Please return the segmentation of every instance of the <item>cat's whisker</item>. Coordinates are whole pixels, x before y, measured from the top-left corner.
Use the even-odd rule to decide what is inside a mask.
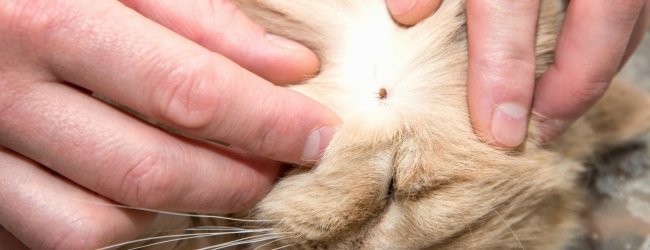
[[[135,250],[149,247],[168,243],[181,241],[208,237],[222,235],[226,235],[226,234],[206,233],[204,234],[197,234],[196,236],[182,237],[174,239],[163,241],[153,243],[145,245],[132,248],[129,248],[129,250]],[[236,234],[239,232],[235,233]],[[192,234],[187,234],[190,235]]]
[[[120,243],[98,249],[99,250],[106,250],[137,243],[153,240],[165,239],[172,238],[176,239],[167,240],[153,243],[129,249],[139,249],[151,246],[182,240],[214,236],[219,236],[236,234],[267,232],[272,229],[252,229],[250,230],[237,230],[230,232],[208,233],[181,234],[168,235],[151,237],[144,238]]]
[[[196,250],[213,250],[224,249],[224,248],[247,244],[261,242],[269,240],[274,240],[278,239],[278,235],[288,234],[286,233],[266,233],[268,234],[256,235],[247,237],[223,243],[216,245],[211,246],[198,249]]]
[[[91,201],[80,199],[65,196],[61,196],[69,200],[90,204],[101,206],[119,208],[132,210],[148,212],[177,216],[196,218],[209,218],[240,222],[264,223],[275,222],[272,220],[245,219],[232,218],[224,216],[210,215],[206,215],[186,213],[165,211],[160,210],[129,206],[104,202]]]
[[[177,216],[196,218],[208,218],[226,220],[240,222],[244,222],[263,223],[274,222],[271,220],[242,219],[234,218],[224,216],[210,215],[194,214],[178,212],[173,212],[160,210],[129,206],[117,204],[113,204],[100,202],[92,202],[84,200],[79,200],[85,203],[91,203],[96,205],[112,207],[140,211],[156,213],[168,215]],[[73,200],[78,200],[77,198]]]
[[[473,248],[477,247],[475,245],[476,239],[475,241],[475,236],[472,229],[471,224],[472,223],[468,223],[467,226],[469,230],[470,234],[470,242]]]
[[[227,231],[242,230],[240,231],[249,230],[257,230],[266,229],[271,230],[267,228],[243,228],[237,227],[217,226],[200,226],[202,227],[197,227],[182,229],[180,230],[191,231]]]
[[[273,222],[270,220],[262,220],[244,219],[240,219],[223,216],[209,215],[193,214],[187,213],[173,212],[157,210],[153,209],[141,208],[132,207],[121,205],[114,205],[115,207],[134,210],[142,211],[151,212],[168,215],[177,216],[196,218],[206,218],[226,220],[240,222],[245,222],[264,223]]]
[[[511,233],[521,248],[521,249],[525,249],[524,245],[522,243],[516,234],[512,229],[510,225],[506,222],[499,212],[495,209],[492,210],[496,213],[502,223],[504,224]]]
[[[287,245],[280,247],[272,249],[273,250],[277,250],[286,248],[296,245],[294,244],[290,244],[288,245]]]
[[[254,238],[250,238],[246,241],[237,240],[228,242],[203,248],[197,249],[198,250],[216,250],[223,249],[236,246],[241,245],[263,241],[277,239],[273,236],[261,236]]]
[[[299,236],[287,236],[285,237],[281,237],[271,241],[262,245],[258,246],[252,250],[258,250],[265,246],[272,244],[279,241],[291,238],[296,238]],[[278,249],[277,247],[276,249]]]
[[[171,230],[161,231],[151,232],[156,234],[165,233],[179,232],[194,231],[239,231],[249,230],[266,229],[264,228],[243,228],[237,227],[217,226],[201,226],[197,227],[183,228]]]
[[[285,237],[281,237],[283,238],[278,238],[274,240],[268,242],[254,248],[253,250],[258,250],[265,246],[269,245],[282,240],[287,238]]]
[[[160,242],[158,242],[134,248],[130,248],[129,250],[133,250],[140,249],[152,246],[178,241],[194,239],[201,238],[211,237],[216,236],[220,236],[236,234],[255,233],[253,232],[230,232],[228,233],[214,233],[196,234],[196,236],[192,236],[174,239]],[[191,234],[186,234],[189,235],[193,235]]]

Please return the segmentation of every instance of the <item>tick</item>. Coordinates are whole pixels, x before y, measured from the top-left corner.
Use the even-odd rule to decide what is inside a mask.
[[[379,91],[379,98],[381,99],[385,99],[387,95],[387,90],[385,88],[381,88]]]

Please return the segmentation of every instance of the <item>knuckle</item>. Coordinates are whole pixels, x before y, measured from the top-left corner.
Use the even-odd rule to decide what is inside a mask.
[[[624,13],[630,13],[630,14],[634,13],[638,13],[643,7],[646,1],[644,0],[620,0],[616,1],[613,1],[614,5],[618,7],[617,9],[619,9]]]
[[[574,94],[575,97],[579,104],[580,103],[585,104],[589,106],[597,100],[604,94],[610,83],[610,80],[595,80],[591,81],[578,81],[578,83],[575,83],[569,86],[572,88],[569,91]]]
[[[219,102],[221,100],[210,84],[218,82],[208,76],[214,76],[211,70],[215,68],[210,66],[209,60],[204,57],[200,59],[195,59],[177,66],[165,73],[156,81],[152,82],[151,100],[150,101],[154,118],[170,123],[170,125],[187,129],[200,129],[211,123],[214,119],[220,107]]]
[[[222,13],[220,12],[228,13],[232,13],[237,10],[237,7],[229,0],[209,0],[209,10],[213,13]]]
[[[259,25],[255,25],[247,20],[247,16],[234,4],[230,1],[226,0],[209,0],[209,8],[205,8],[207,12],[203,16],[207,17],[207,21],[197,24],[198,29],[193,34],[192,40],[211,49],[214,49],[227,56],[232,54],[232,48],[239,49],[248,47],[245,45],[251,42],[249,38],[245,34],[250,32],[260,34],[265,33],[263,28]]]
[[[48,17],[44,13],[43,8],[39,6],[39,1],[10,1],[3,1],[0,5],[0,20],[4,25],[1,27],[6,28],[8,27],[11,30],[21,30],[25,29],[36,22],[33,21],[40,20],[44,20],[44,17]]]
[[[25,95],[23,94],[24,90],[12,84],[6,83],[0,76],[0,88],[4,89],[0,93],[0,121],[7,119],[14,119],[15,116],[13,107],[20,103],[20,99],[21,101]]]
[[[639,13],[642,11],[646,0],[619,0],[617,1],[611,1],[606,2],[611,6],[607,6],[610,14],[607,18],[611,22],[612,22],[621,27],[624,27],[629,25],[635,23],[638,18]]]
[[[224,203],[223,212],[226,213],[240,212],[241,211],[251,207],[263,196],[263,192],[260,190],[259,179],[245,175],[239,175],[239,179],[236,183],[245,183],[248,185],[240,185],[225,199],[230,202]]]
[[[484,55],[482,57],[478,62],[479,66],[486,76],[488,82],[499,84],[507,84],[511,85],[516,84],[522,84],[516,81],[522,81],[522,79],[514,79],[513,76],[517,76],[526,77],[533,81],[535,75],[536,63],[533,54],[522,51],[511,50],[511,52],[506,52],[492,53]]]
[[[132,206],[141,207],[151,207],[149,208],[163,207],[169,203],[174,192],[174,177],[170,170],[166,157],[159,153],[152,153],[148,154],[144,154],[127,166],[122,178],[118,197],[120,197],[119,201]]]
[[[65,24],[73,21],[77,15],[71,8],[60,1],[21,1],[11,0],[0,3],[0,23],[3,23],[2,28],[4,32],[9,32],[14,35],[23,38],[28,37],[33,39],[35,35],[41,41],[47,38],[52,31],[66,27]]]
[[[283,117],[266,115],[262,119],[262,126],[258,126],[253,133],[252,141],[251,150],[257,154],[273,159],[277,159],[282,158],[278,154],[278,145],[283,145],[283,137],[281,139],[277,130],[283,126],[279,126],[283,119],[286,119]]]
[[[523,49],[516,50],[518,49],[510,48],[508,52],[499,52],[486,54],[482,59],[482,63],[484,63],[485,67],[495,70],[503,69],[503,71],[520,70],[525,70],[528,72],[534,72],[535,66],[535,62],[533,53]]]
[[[208,9],[211,15],[209,15],[214,21],[213,25],[217,25],[217,30],[231,29],[230,24],[237,18],[243,14],[238,7],[234,5],[231,1],[227,0],[210,0]]]
[[[207,8],[211,15],[206,15],[214,21],[212,23],[217,30],[233,30],[232,24],[240,21],[245,16],[243,12],[229,0],[210,0],[210,8]]]
[[[505,15],[513,16],[530,15],[536,15],[539,7],[539,1],[528,1],[510,0],[505,1],[476,1],[475,3],[471,3],[474,2],[469,0],[470,4],[475,4],[484,5],[489,12],[494,13],[501,13]]]
[[[194,29],[188,34],[190,39],[202,45],[208,45],[217,41],[225,34],[228,34],[223,30],[228,28],[228,24],[231,23],[232,17],[236,14],[237,10],[235,7],[226,0],[208,0],[208,8],[199,9],[200,17],[209,17],[209,19],[195,19]],[[208,25],[211,27],[209,31],[205,29]]]

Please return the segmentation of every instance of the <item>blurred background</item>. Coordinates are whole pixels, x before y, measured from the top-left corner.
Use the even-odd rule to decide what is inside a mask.
[[[650,131],[638,138],[638,142],[608,151],[590,163],[594,170],[589,175],[588,181],[591,189],[590,198],[591,208],[584,213],[585,221],[585,229],[584,242],[576,249],[637,249],[650,250]],[[635,84],[650,93],[650,31],[648,31],[643,41],[635,53],[623,68],[618,77],[626,82]]]

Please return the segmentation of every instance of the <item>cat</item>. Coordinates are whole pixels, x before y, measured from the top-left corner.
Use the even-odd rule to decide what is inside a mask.
[[[249,222],[182,218],[171,227],[211,226],[203,229],[225,230],[229,228],[236,234],[226,237],[211,237],[213,246],[238,246],[243,249],[503,249],[517,248],[538,249],[559,249],[570,246],[580,231],[579,213],[584,207],[585,188],[580,181],[584,161],[600,149],[624,143],[650,126],[650,97],[623,83],[614,83],[603,98],[561,138],[551,146],[539,144],[536,124],[531,123],[526,142],[512,153],[496,149],[481,141],[471,128],[466,100],[467,48],[464,1],[443,1],[436,13],[412,27],[401,26],[391,19],[383,0],[235,0],[235,4],[270,32],[301,42],[319,54],[322,66],[318,75],[290,88],[322,103],[339,114],[344,122],[320,161],[312,168],[296,167],[279,180],[265,198],[249,211],[233,216],[253,220]],[[558,0],[543,0],[537,29],[536,50],[537,78],[552,64],[556,37],[560,28],[566,3]],[[206,242],[183,240],[165,246],[180,249],[195,248]]]

